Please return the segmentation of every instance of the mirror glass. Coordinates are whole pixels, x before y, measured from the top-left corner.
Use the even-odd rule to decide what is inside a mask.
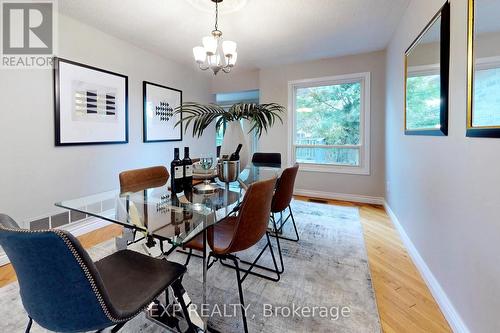
[[[474,61],[472,111],[469,116],[469,128],[500,128],[500,21],[499,17],[500,9],[500,1],[496,0],[474,0],[472,9],[474,26],[473,27],[473,63]]]
[[[441,102],[440,97],[441,88],[440,79],[440,34],[441,18],[438,18],[426,32],[414,47],[410,51],[407,56],[406,108],[407,107],[406,127],[408,130],[429,129],[439,129],[441,124],[440,121],[440,106]]]
[[[447,2],[438,13],[434,16],[408,49],[405,54],[405,134],[414,135],[447,135],[447,112],[449,48],[449,5]]]

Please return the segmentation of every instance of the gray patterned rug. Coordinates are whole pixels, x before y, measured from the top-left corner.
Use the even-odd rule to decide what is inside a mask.
[[[243,283],[246,304],[249,308],[247,313],[250,332],[380,332],[380,324],[369,270],[361,225],[357,208],[336,206],[298,201],[294,201],[292,205],[301,238],[299,243],[282,241],[285,271],[279,282],[273,282],[250,276]],[[235,272],[216,263],[208,272],[208,302],[210,306],[205,309],[206,313],[211,315],[210,323],[221,332],[243,332],[239,307],[234,311],[233,304],[239,303]],[[27,321],[19,296],[17,282],[0,289],[0,332],[23,332]],[[201,301],[201,259],[192,258],[188,268],[188,274],[182,282],[196,304]],[[162,332],[161,328],[153,324],[141,314],[125,326],[120,332]],[[92,248],[89,252],[95,260],[114,252],[114,241],[109,241]],[[240,257],[250,260],[266,244],[262,242],[254,249],[241,254]],[[185,256],[181,254],[175,254],[168,259],[184,262]],[[270,266],[272,262],[267,252],[261,263]],[[31,332],[43,332],[46,331],[35,324]],[[284,234],[291,234],[291,223]]]

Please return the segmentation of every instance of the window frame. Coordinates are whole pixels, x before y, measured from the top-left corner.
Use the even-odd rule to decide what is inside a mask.
[[[344,174],[370,175],[370,99],[371,87],[370,89],[371,75],[370,71],[358,73],[299,80],[288,81],[288,155],[288,163],[291,165],[296,162],[296,148],[305,146],[309,147],[324,148],[355,148],[359,150],[359,166],[354,166],[335,164],[305,163],[299,163],[301,171],[337,173]],[[357,83],[361,83],[360,114],[360,141],[358,145],[296,145],[296,92],[298,88],[305,88],[352,83]]]
[[[470,111],[467,115],[467,137],[487,137],[500,138],[500,126],[498,125],[475,126],[473,123],[474,100],[476,73],[477,71],[493,69],[497,69],[500,68],[500,56],[493,56],[487,57],[477,58],[474,60],[472,78],[474,81],[470,88],[471,89],[470,102]]]
[[[476,40],[476,30],[475,23],[478,19],[476,16],[476,0],[468,0],[467,13],[468,20],[467,25],[467,105],[466,128],[466,136],[472,138],[500,138],[500,126],[496,125],[490,126],[473,126],[474,99],[475,71],[485,66],[484,62],[492,61],[499,56],[484,58],[483,63],[479,63],[481,58],[476,58],[476,52],[475,48]]]

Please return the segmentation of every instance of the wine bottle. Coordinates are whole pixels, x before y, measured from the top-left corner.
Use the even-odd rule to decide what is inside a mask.
[[[232,154],[231,155],[229,160],[232,161],[236,161],[240,159],[240,158],[239,154],[242,147],[242,144],[239,144],[235,152]]]
[[[184,208],[183,215],[184,226],[186,234],[188,234],[191,230],[191,221],[193,218],[193,213],[192,209],[190,205],[188,205],[188,206]]]
[[[185,192],[191,192],[192,190],[193,184],[193,178],[192,161],[189,156],[189,147],[185,147],[184,150],[184,159],[182,160],[183,166],[183,187]]]
[[[183,191],[183,164],[179,157],[179,148],[174,148],[174,159],[171,163],[171,189],[172,193],[179,193]]]
[[[181,231],[180,227],[183,223],[183,209],[176,194],[173,194],[171,200],[170,217],[171,223],[174,227],[174,235],[176,236],[180,235]]]

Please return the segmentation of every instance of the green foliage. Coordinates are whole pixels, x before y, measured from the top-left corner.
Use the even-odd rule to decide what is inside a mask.
[[[428,75],[426,76],[416,76],[407,78],[406,107],[406,115],[407,129],[413,130],[420,129],[440,128],[440,75]]]
[[[349,83],[335,85],[315,87],[301,88],[297,89],[296,98],[296,106],[297,112],[296,125],[298,136],[297,143],[301,143],[302,139],[308,138],[321,140],[321,144],[330,145],[354,145],[359,144],[360,138],[360,109],[361,87],[361,83]]]
[[[233,105],[226,111],[221,106],[214,104],[204,104],[193,102],[186,102],[175,109],[174,114],[178,114],[182,112],[182,119],[177,122],[175,126],[184,124],[184,131],[187,132],[188,127],[192,122],[192,135],[199,137],[203,134],[204,130],[216,119],[216,131],[220,129],[224,122],[238,121],[244,119],[250,121],[252,126],[249,132],[256,130],[256,134],[259,138],[265,130],[266,133],[268,128],[272,127],[278,118],[282,124],[281,114],[285,111],[284,107],[276,103],[259,104],[253,103],[237,103]]]

